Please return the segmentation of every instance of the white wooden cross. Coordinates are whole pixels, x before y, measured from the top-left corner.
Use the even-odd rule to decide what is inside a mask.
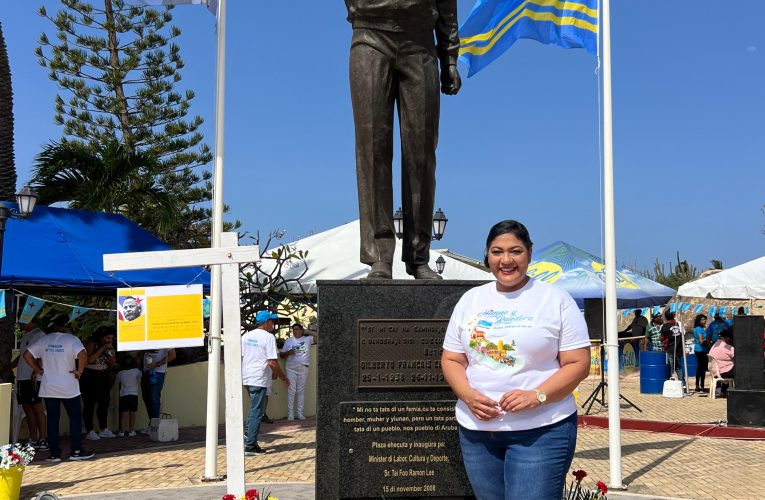
[[[104,270],[108,272],[120,271],[215,265],[221,265],[222,311],[225,347],[224,354],[226,422],[226,463],[228,492],[233,494],[238,498],[245,494],[244,462],[243,415],[240,330],[241,331],[239,273],[239,263],[253,263],[260,260],[258,246],[238,247],[238,234],[234,232],[226,232],[221,235],[221,248],[213,248],[110,254],[103,255]]]

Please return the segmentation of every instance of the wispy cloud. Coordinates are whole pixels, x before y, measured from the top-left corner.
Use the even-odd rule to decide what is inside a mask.
[[[750,46],[745,50],[749,53],[752,53],[757,52],[757,47],[755,46]]]

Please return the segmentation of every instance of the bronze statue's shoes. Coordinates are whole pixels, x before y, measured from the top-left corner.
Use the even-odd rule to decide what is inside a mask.
[[[368,274],[365,279],[369,280],[390,279],[392,278],[392,267],[391,263],[381,262],[372,263],[371,270]]]
[[[432,269],[426,264],[414,264],[406,263],[406,272],[410,275],[419,280],[441,280],[442,276]]]

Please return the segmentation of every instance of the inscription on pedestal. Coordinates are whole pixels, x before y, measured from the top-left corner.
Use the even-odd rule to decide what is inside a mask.
[[[448,388],[441,369],[442,345],[449,320],[389,320],[359,320],[357,332],[358,336],[358,353],[357,360],[358,388],[420,388],[429,387]]]
[[[340,465],[340,498],[376,498],[457,496],[470,495],[471,491],[462,464],[456,420],[454,414],[454,401],[423,401],[358,402],[340,403],[340,431],[339,435]]]

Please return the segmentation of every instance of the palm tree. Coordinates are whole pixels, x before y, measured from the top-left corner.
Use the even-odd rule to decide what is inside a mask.
[[[10,68],[6,46],[2,29],[2,23],[0,23],[0,201],[13,201],[15,197],[17,176],[15,168],[13,130],[14,126],[13,107],[13,97]]]
[[[717,270],[722,270],[723,268],[723,264],[721,260],[713,259],[710,261],[711,267],[710,269]]]
[[[38,193],[40,203],[48,205],[65,201],[69,207],[102,212],[122,214],[143,227],[156,228],[160,237],[177,223],[180,211],[175,197],[156,181],[164,168],[155,156],[145,152],[131,152],[115,139],[104,145],[87,146],[77,142],[50,143],[37,157],[32,180]]]

